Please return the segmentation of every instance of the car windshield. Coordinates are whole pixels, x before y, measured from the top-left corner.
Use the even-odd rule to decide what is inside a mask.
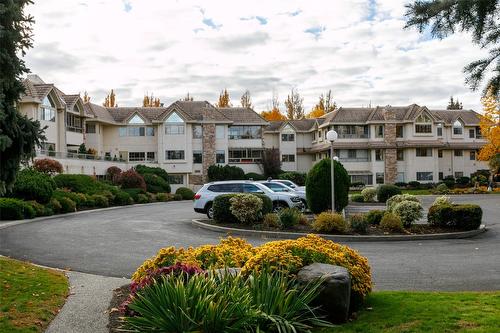
[[[290,192],[290,189],[283,185],[278,183],[263,183],[263,185],[269,188],[274,192]]]
[[[286,185],[287,186],[291,187],[295,187],[295,184],[293,182],[284,180],[279,180],[278,182]]]

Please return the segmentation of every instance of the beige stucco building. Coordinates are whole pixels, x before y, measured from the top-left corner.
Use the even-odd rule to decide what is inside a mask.
[[[325,140],[327,130],[335,129],[340,136],[334,144],[335,154],[345,166],[353,182],[360,181],[368,185],[409,181],[436,182],[448,175],[467,176],[480,169],[487,169],[486,163],[476,161],[477,151],[485,142],[480,136],[478,114],[471,110],[431,110],[414,104],[406,107],[341,108],[318,119],[309,119],[267,122],[250,108],[218,108],[205,101],[178,101],[166,107],[105,107],[91,103],[84,103],[79,95],[67,95],[52,84],[47,84],[35,75],[25,79],[26,93],[19,104],[20,111],[32,118],[37,119],[46,127],[46,143],[38,153],[39,157],[51,156],[61,162],[66,172],[103,175],[112,164],[126,170],[140,163],[163,168],[169,173],[173,187],[184,186],[196,187],[206,181],[208,167],[213,164],[240,166],[245,172],[261,173],[260,162],[264,148],[278,148],[283,170],[307,172],[315,162],[330,155],[330,143]],[[80,155],[76,152],[81,142],[96,152],[92,155]]]

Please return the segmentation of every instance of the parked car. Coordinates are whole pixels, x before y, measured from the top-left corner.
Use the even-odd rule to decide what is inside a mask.
[[[249,181],[236,181],[219,181],[206,184],[195,194],[194,201],[194,210],[195,212],[207,214],[208,218],[213,218],[213,200],[218,196],[223,194],[238,193],[256,193],[263,194],[269,197],[273,204],[273,211],[276,212],[284,208],[293,207],[303,210],[304,206],[300,197],[295,192],[291,193],[285,192],[274,192],[269,188],[260,183]]]
[[[304,191],[305,193],[305,186],[300,186],[293,182],[289,180],[277,179],[272,179],[271,182],[276,182],[281,183],[295,190],[300,191]]]
[[[307,207],[307,202],[305,190],[304,191],[300,190],[297,190],[284,184],[284,183],[277,181],[260,181],[258,182],[269,188],[273,191],[276,192],[283,192],[290,193],[298,195],[301,199],[303,203],[305,208]]]

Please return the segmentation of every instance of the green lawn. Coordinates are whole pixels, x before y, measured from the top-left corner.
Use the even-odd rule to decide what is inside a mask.
[[[0,257],[0,333],[43,332],[65,301],[68,291],[68,283],[67,279],[63,273],[52,270],[40,268],[27,263],[2,257]]]
[[[487,332],[496,333],[500,332],[500,292],[459,292],[455,293],[447,292],[375,292],[367,298],[366,308],[372,308],[361,311],[355,321],[327,330],[320,331],[324,333],[344,333],[361,332],[365,333],[376,332],[391,332],[395,333],[404,332]]]

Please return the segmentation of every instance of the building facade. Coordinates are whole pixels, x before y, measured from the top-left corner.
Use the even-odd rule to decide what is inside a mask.
[[[471,110],[431,110],[414,104],[406,107],[341,108],[318,119],[309,119],[268,122],[249,108],[218,108],[205,101],[177,101],[166,107],[106,107],[82,101],[79,95],[67,95],[52,84],[47,84],[34,74],[25,80],[26,93],[19,104],[20,112],[40,121],[46,129],[46,142],[36,156],[56,158],[61,162],[66,172],[102,176],[111,165],[126,170],[140,163],[165,169],[170,175],[173,188],[184,186],[196,187],[207,181],[207,169],[212,164],[240,166],[245,172],[261,173],[260,163],[264,149],[275,148],[279,151],[283,170],[306,172],[319,160],[330,156],[331,143],[326,140],[326,133],[334,128],[339,134],[338,140],[333,143],[334,153],[344,165],[353,182],[362,182],[368,185],[409,181],[436,182],[447,176],[469,176],[478,170],[488,168],[485,163],[476,160],[477,150],[485,143],[480,134],[478,114]],[[78,148],[83,143],[93,154],[78,154]]]

